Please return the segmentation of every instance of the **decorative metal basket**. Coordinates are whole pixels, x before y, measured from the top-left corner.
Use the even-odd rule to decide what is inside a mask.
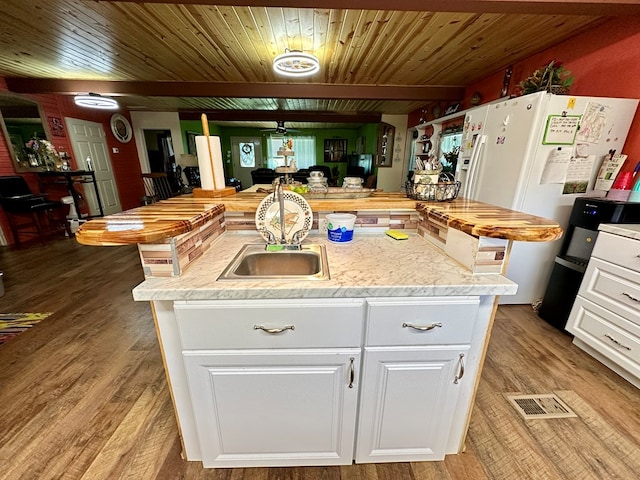
[[[408,182],[406,184],[406,192],[408,197],[415,200],[430,201],[452,201],[457,197],[460,189],[461,183],[460,181],[453,181],[449,182],[443,182],[427,184]]]

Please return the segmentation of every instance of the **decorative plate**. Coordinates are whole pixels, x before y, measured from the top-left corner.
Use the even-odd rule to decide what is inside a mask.
[[[283,190],[285,217],[285,238],[289,244],[293,236],[296,232],[300,232],[297,237],[301,241],[307,236],[312,226],[313,221],[313,217],[311,209],[304,197],[292,191]],[[255,217],[255,221],[257,229],[264,239],[269,241],[269,236],[267,232],[271,232],[277,241],[281,239],[280,225],[279,202],[275,194],[269,194],[262,200],[257,209]]]

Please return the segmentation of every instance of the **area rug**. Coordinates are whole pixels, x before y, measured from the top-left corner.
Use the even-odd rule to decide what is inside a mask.
[[[29,329],[52,314],[52,312],[48,312],[46,313],[14,313],[0,314],[0,346],[19,334]]]

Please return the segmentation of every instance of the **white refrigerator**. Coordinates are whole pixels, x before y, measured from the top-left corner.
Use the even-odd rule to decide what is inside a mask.
[[[621,151],[638,105],[637,99],[564,96],[539,92],[528,95],[495,102],[468,110],[465,115],[461,149],[458,161],[456,176],[462,183],[460,196],[555,220],[566,230],[574,198],[585,195],[602,196],[607,192],[592,190],[601,162],[610,150]],[[518,294],[501,298],[501,303],[530,304],[542,299],[561,240],[553,242],[513,242],[506,276],[519,285]],[[579,194],[563,194],[564,180],[559,180],[559,173],[579,174],[581,166],[583,176],[592,161],[587,192]],[[581,161],[567,162],[568,157],[575,157]]]

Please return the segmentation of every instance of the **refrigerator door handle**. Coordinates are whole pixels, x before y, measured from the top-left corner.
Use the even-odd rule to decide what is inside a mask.
[[[463,191],[463,198],[472,199],[472,192],[478,171],[480,166],[479,164],[482,157],[481,152],[486,141],[486,135],[480,135],[477,139],[471,155],[467,177]]]

